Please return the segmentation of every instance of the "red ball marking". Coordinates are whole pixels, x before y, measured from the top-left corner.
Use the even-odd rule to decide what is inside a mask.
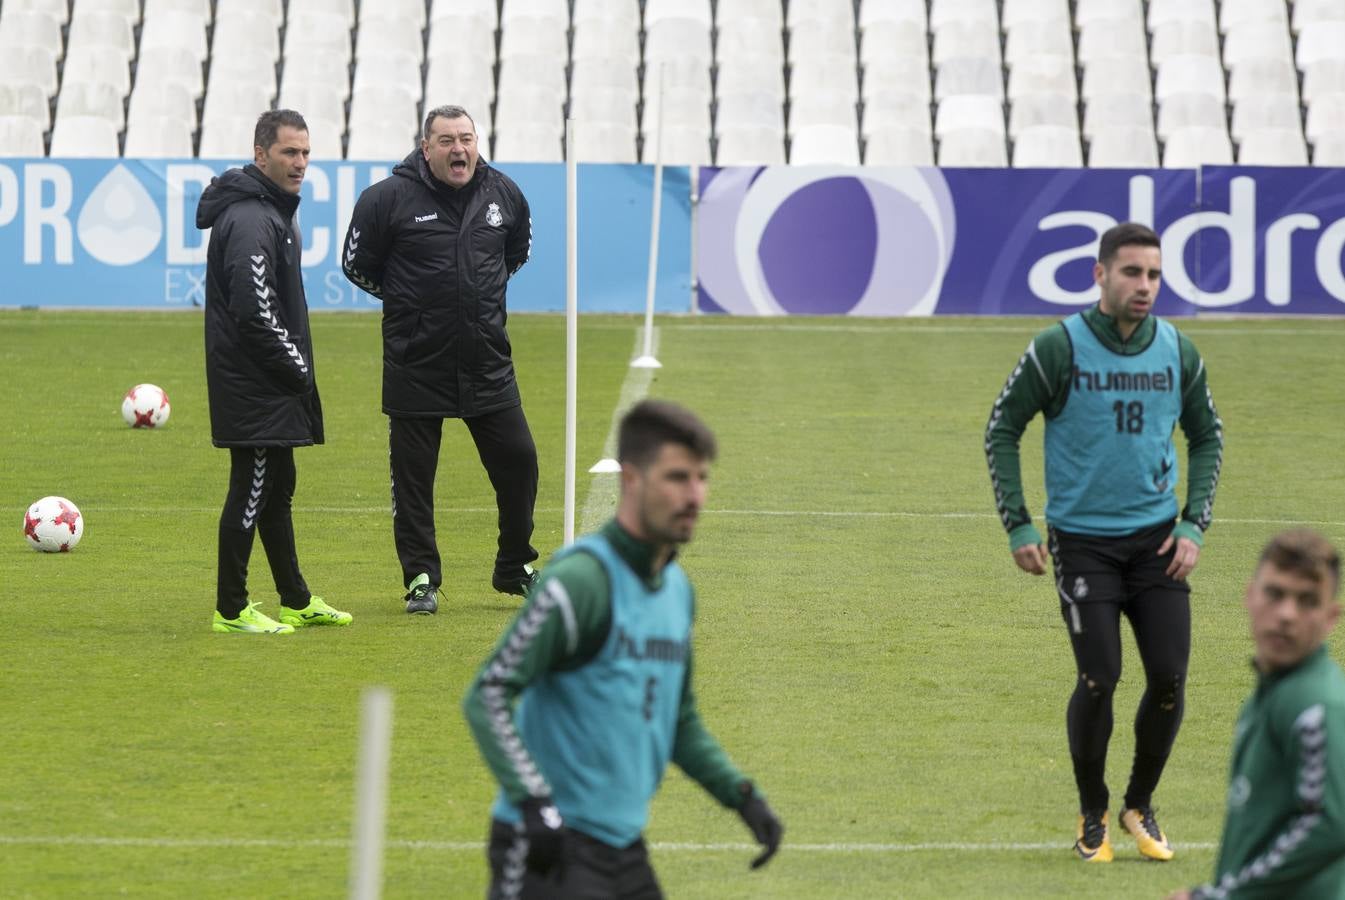
[[[137,428],[146,427],[150,428],[154,427],[153,418],[153,410],[144,412],[134,411],[136,420],[132,427]]]
[[[73,536],[76,529],[76,524],[81,514],[71,506],[64,502],[59,502],[62,509],[61,513],[54,517],[52,521],[54,525],[66,524]]]
[[[70,548],[68,543],[64,543],[59,547],[59,552],[69,552]]]
[[[162,409],[167,408],[169,404],[168,398],[165,392],[161,392],[161,401],[158,408]]]
[[[25,512],[24,532],[25,536],[38,543],[40,540],[36,532],[36,528],[41,520],[32,516]]]

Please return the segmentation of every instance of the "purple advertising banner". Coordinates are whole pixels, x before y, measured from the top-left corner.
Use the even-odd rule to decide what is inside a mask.
[[[1241,313],[1345,314],[1342,250],[1345,245],[1345,169],[1211,167],[1198,170],[1028,170],[783,166],[701,169],[696,252],[700,310],[752,315],[835,314],[878,316],[950,314],[1062,314],[1097,299],[1092,273],[1099,234],[1120,221],[1150,224],[1162,235],[1164,286],[1157,305],[1161,314],[1177,316],[1212,310]]]

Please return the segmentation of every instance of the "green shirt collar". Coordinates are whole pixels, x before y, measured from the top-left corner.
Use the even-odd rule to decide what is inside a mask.
[[[1122,340],[1115,319],[1101,311],[1099,301],[1083,311],[1082,315],[1093,332],[1113,351],[1124,354],[1132,354],[1137,353],[1148,347],[1152,340],[1157,322],[1152,314],[1145,317],[1128,340]]]
[[[1253,657],[1251,664],[1257,676],[1257,693],[1273,685],[1284,678],[1294,673],[1307,668],[1318,662],[1328,655],[1327,645],[1323,643],[1317,650],[1307,656],[1296,665],[1288,668],[1278,669],[1269,673],[1264,673],[1257,667]]]
[[[653,589],[657,589],[662,583],[662,569],[657,573],[653,572],[654,546],[631,535],[613,518],[603,525],[600,532],[635,573]],[[677,558],[675,549],[668,562]]]

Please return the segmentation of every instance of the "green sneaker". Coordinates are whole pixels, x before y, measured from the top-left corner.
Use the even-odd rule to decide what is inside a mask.
[[[226,619],[216,610],[213,617],[212,631],[220,633],[262,633],[285,634],[292,633],[295,629],[290,625],[275,621],[260,611],[256,602],[252,602],[234,619]]]
[[[321,596],[312,595],[308,605],[302,609],[297,609],[281,606],[280,622],[297,628],[310,626],[327,625],[343,626],[348,625],[354,620],[351,614],[330,607]]]

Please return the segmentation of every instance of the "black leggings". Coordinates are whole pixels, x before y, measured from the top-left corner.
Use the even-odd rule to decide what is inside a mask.
[[[217,609],[224,618],[235,619],[248,603],[247,572],[255,532],[259,532],[276,587],[283,605],[301,609],[308,604],[311,594],[299,569],[291,512],[296,480],[293,449],[288,447],[230,448],[231,464],[229,486],[218,529]]]
[[[1169,525],[1126,538],[1104,540],[1051,533],[1063,617],[1068,627],[1078,675],[1066,716],[1069,742],[1082,809],[1107,809],[1111,797],[1105,782],[1106,755],[1113,726],[1113,695],[1122,673],[1120,620],[1122,613],[1130,622],[1145,673],[1146,687],[1135,716],[1135,755],[1124,804],[1129,808],[1148,807],[1181,724],[1190,647],[1189,587],[1165,575],[1173,553],[1158,555],[1156,551],[1171,530]]]

